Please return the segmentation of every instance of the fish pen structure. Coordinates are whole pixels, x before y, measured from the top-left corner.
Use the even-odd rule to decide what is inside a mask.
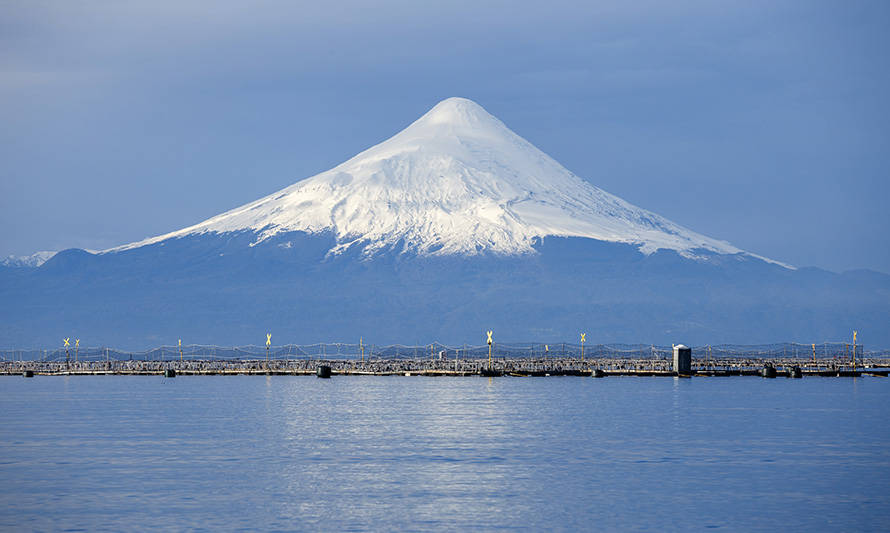
[[[488,344],[454,346],[435,343],[424,345],[368,345],[361,343],[318,343],[309,345],[253,346],[230,347],[206,345],[163,346],[144,351],[128,351],[105,347],[65,347],[52,350],[0,350],[0,374],[21,374],[26,371],[42,374],[161,374],[173,369],[176,374],[314,374],[320,365],[329,366],[333,374],[499,375],[675,375],[672,346],[613,344],[585,344],[571,343],[493,343],[490,361]],[[844,375],[863,372],[882,375],[890,365],[890,352],[865,351],[862,345],[839,343],[804,344],[781,343],[764,345],[727,345],[692,347],[691,373],[697,375],[760,375],[765,366],[777,369],[779,373],[821,375]]]
[[[108,347],[59,347],[52,349],[0,349],[0,361],[136,361],[171,361],[200,360],[204,361],[299,360],[378,360],[439,359],[443,351],[445,360],[488,358],[488,344],[470,345],[448,345],[437,342],[423,345],[339,343],[291,344],[268,347],[256,345],[234,346],[204,345],[161,346],[143,351],[132,351]],[[703,360],[713,360],[753,358],[758,359],[844,360],[853,358],[853,346],[849,343],[825,342],[816,344],[782,343],[751,345],[728,344],[691,347],[695,363],[701,364]],[[577,343],[495,343],[491,348],[496,359],[581,359],[582,345]],[[672,346],[644,344],[583,344],[584,359],[671,360],[673,352]],[[890,358],[890,350],[866,350],[862,344],[856,344],[855,357]]]

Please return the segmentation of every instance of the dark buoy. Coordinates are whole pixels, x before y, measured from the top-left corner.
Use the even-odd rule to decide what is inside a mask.
[[[33,370],[25,370],[23,373],[23,377],[28,378],[32,378],[34,377],[34,373]]]
[[[802,372],[801,368],[797,366],[793,366],[790,370],[789,375],[792,378],[802,378]]]
[[[503,376],[503,372],[498,370],[488,369],[480,369],[480,375],[484,377],[496,377]]]
[[[167,378],[175,378],[176,376],[176,371],[173,369],[166,369],[164,372],[164,377]]]
[[[316,376],[319,378],[324,378],[326,379],[331,377],[331,367],[326,365],[321,366],[317,367]]]
[[[602,378],[606,376],[605,372],[601,369],[597,368],[598,369],[594,369],[592,373],[592,377],[598,378]]]
[[[771,364],[765,364],[761,372],[762,377],[767,378],[775,378],[777,374],[775,367]]]

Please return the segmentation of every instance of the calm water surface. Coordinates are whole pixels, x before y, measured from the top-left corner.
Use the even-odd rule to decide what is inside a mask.
[[[786,530],[886,530],[890,525],[890,379],[805,378],[801,380],[746,378],[496,378],[344,377],[322,380],[311,377],[45,377],[0,377],[0,526],[9,530],[247,529],[284,530],[540,530],[663,529]]]

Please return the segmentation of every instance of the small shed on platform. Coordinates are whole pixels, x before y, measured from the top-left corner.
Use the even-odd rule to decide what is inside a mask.
[[[673,371],[679,374],[691,374],[691,350],[692,349],[682,344],[673,346]]]

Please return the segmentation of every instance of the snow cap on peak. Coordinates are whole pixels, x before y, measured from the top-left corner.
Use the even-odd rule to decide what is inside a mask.
[[[411,140],[419,141],[428,147],[429,139],[460,138],[488,139],[496,143],[506,141],[512,145],[518,138],[505,124],[485,110],[482,106],[471,100],[459,97],[452,97],[441,101],[397,135],[378,146],[390,147],[406,142],[410,145],[416,145]],[[451,153],[453,147],[446,150]]]
[[[491,115],[481,106],[475,102],[469,99],[460,97],[451,97],[441,101],[437,104],[417,121],[429,124],[474,125],[484,121],[497,121],[497,119]]]
[[[547,236],[578,237],[631,244],[648,254],[660,249],[672,249],[687,257],[696,257],[700,249],[728,255],[743,252],[728,243],[703,236],[614,196],[579,178],[514,132],[478,104],[466,98],[452,97],[440,102],[401,132],[330,170],[298,182],[278,192],[179,231],[113,249],[123,250],[191,234],[251,231],[257,234],[256,244],[282,232],[333,232],[337,240],[333,254],[358,245],[368,257],[382,250],[397,248],[423,255],[437,255],[490,253],[512,255],[535,253],[534,243]]]

